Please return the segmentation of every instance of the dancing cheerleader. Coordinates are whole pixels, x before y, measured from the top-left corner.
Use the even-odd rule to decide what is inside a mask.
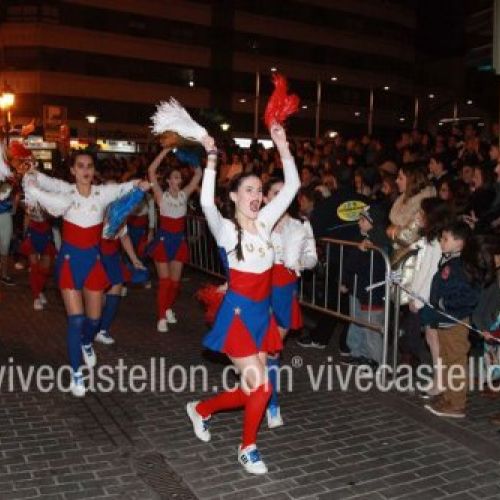
[[[197,167],[191,180],[185,187],[181,189],[182,179],[180,171],[174,168],[167,171],[168,190],[163,191],[158,183],[157,174],[157,169],[170,150],[168,145],[157,156],[148,168],[148,174],[152,189],[154,198],[159,208],[160,216],[159,227],[154,239],[149,247],[148,254],[154,259],[158,275],[159,281],[157,296],[157,331],[162,332],[167,332],[169,323],[178,323],[172,309],[179,290],[183,266],[188,260],[188,248],[185,233],[185,225],[188,202],[189,197],[198,186],[202,175],[201,168]]]
[[[271,135],[282,159],[285,181],[280,193],[262,209],[262,183],[255,174],[246,173],[236,176],[230,183],[230,199],[233,203],[234,215],[231,219],[223,218],[215,205],[214,198],[217,153],[212,138],[206,137],[203,142],[208,154],[208,158],[202,186],[201,205],[211,231],[219,247],[225,250],[229,267],[228,289],[211,330],[204,339],[204,346],[214,351],[226,353],[241,374],[242,386],[235,390],[222,392],[214,397],[201,402],[195,401],[187,404],[187,411],[197,437],[206,442],[210,440],[210,432],[208,426],[210,416],[219,411],[244,407],[244,419],[242,441],[238,451],[238,460],[248,473],[263,474],[268,471],[256,447],[257,432],[271,394],[266,374],[266,361],[267,353],[279,352],[282,347],[282,340],[271,309],[271,280],[274,255],[271,239],[272,229],[293,199],[300,185],[298,174],[288,146],[284,129],[275,123],[271,128]]]
[[[317,262],[317,257],[315,241],[311,225],[307,220],[300,219],[298,215],[298,209],[293,202],[289,209],[280,219],[272,230],[271,236],[274,252],[274,264],[272,270],[272,281],[271,304],[278,326],[283,341],[289,329],[296,330],[302,328],[302,318],[298,296],[298,282],[301,270],[313,268]],[[272,387],[272,393],[266,413],[268,428],[275,428],[283,425],[277,392],[280,358],[278,353],[268,355],[267,362],[268,374]],[[275,178],[268,181],[264,189],[264,200],[266,204],[271,203],[283,188],[284,184],[281,179]]]
[[[26,207],[26,216],[27,228],[25,233],[25,237],[21,245],[20,250],[28,259],[29,263],[29,279],[33,297],[33,309],[40,312],[47,305],[47,301],[44,291],[47,281],[49,277],[52,263],[56,253],[54,242],[52,227],[49,216],[39,207]]]
[[[134,268],[145,271],[146,269],[136,254],[131,239],[127,233],[127,225],[123,226],[115,236],[108,235],[106,224],[105,225],[100,245],[103,265],[111,284],[111,288],[106,293],[99,330],[95,338],[97,342],[108,345],[114,344],[115,340],[111,336],[109,332],[112,323],[116,315],[122,295],[122,288],[131,278],[131,273],[124,262],[122,256],[121,247],[125,250]]]
[[[92,344],[100,324],[104,289],[110,285],[101,260],[100,244],[105,210],[109,204],[138,185],[143,190],[149,189],[149,183],[136,181],[132,181],[120,184],[94,186],[93,182],[95,171],[95,163],[92,154],[85,152],[75,152],[72,158],[70,170],[75,179],[74,184],[49,177],[33,169],[25,175],[24,186],[27,206],[34,206],[38,204],[53,216],[63,216],[62,243],[56,263],[56,277],[62,296],[68,317],[68,331],[67,338],[69,359],[72,370],[71,390],[74,396],[82,396],[86,393],[83,378],[80,368],[82,352],[86,365],[91,369],[96,363],[96,356]]]

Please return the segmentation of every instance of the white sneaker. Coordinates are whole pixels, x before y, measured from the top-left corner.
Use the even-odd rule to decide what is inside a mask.
[[[106,345],[111,345],[115,343],[115,341],[109,334],[106,330],[102,330],[97,333],[95,340],[96,341]]]
[[[48,304],[48,301],[44,293],[42,292],[41,292],[38,297],[38,298],[42,304],[44,306]]]
[[[284,425],[283,420],[280,413],[280,407],[278,406],[271,406],[267,408],[266,413],[268,428],[271,429],[279,427]]]
[[[253,444],[248,446],[242,450],[240,445],[238,449],[238,461],[244,468],[248,473],[253,474],[266,474],[268,471],[267,467],[262,460],[255,444]]]
[[[157,331],[160,332],[165,333],[163,332],[168,332],[168,324],[167,319],[161,318],[163,319],[158,320],[157,327]]]
[[[171,324],[176,324],[177,322],[176,316],[172,310],[173,309],[167,309],[165,315],[167,322]]]
[[[91,368],[95,367],[97,361],[95,352],[91,343],[90,345],[85,345],[87,346],[82,345],[82,352],[85,364],[86,364],[88,368]]]
[[[83,376],[81,372],[74,372],[72,376],[72,380],[70,385],[70,389],[74,397],[82,397],[84,396],[86,391],[85,386],[83,380]]]
[[[44,308],[43,304],[39,298],[35,298],[33,304],[33,309],[36,311],[40,311],[44,309]]]
[[[210,442],[211,436],[208,426],[209,422],[208,418],[204,419],[196,410],[196,407],[199,401],[194,401],[187,403],[186,408],[187,413],[192,423],[194,432],[199,439],[204,442]]]
[[[128,291],[127,287],[123,286],[125,287],[122,287],[121,293],[121,297],[126,297],[128,293]]]

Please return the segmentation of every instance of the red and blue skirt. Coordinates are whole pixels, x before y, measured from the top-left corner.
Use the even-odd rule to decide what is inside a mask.
[[[229,288],[224,297],[212,328],[203,339],[204,347],[217,352],[221,352],[233,357],[244,357],[263,352],[273,353],[281,351],[283,344],[271,306],[270,294],[271,276],[271,269],[263,273],[258,274],[238,271],[231,269],[229,273]]]
[[[148,230],[148,216],[146,215],[134,216],[132,215],[127,218],[127,227],[128,233],[131,239],[134,249],[138,257],[143,257],[146,249],[147,244]]]
[[[100,244],[101,256],[101,260],[109,280],[112,286],[128,282],[131,278],[131,273],[125,264],[122,258],[120,239],[107,239],[103,238]]]
[[[53,237],[52,227],[48,221],[44,221],[38,222],[34,221],[30,221],[23,241],[20,248],[21,253],[27,256],[35,254],[52,256],[53,258],[56,254],[56,250]]]
[[[110,283],[102,263],[100,248],[100,243],[103,225],[99,224],[91,227],[82,227],[63,220],[62,237],[62,243],[55,266],[56,270],[56,277],[59,288],[80,290],[84,287],[93,291],[102,291],[109,287]]]
[[[298,298],[298,279],[294,271],[290,270],[281,264],[275,264],[272,269],[272,281],[271,302],[272,308],[279,326],[284,329],[292,329],[294,330],[302,328],[303,324],[302,315]]]
[[[150,244],[147,251],[147,255],[151,257],[157,262],[165,262],[176,261],[184,263],[188,262],[189,258],[189,252],[185,234],[185,217],[173,218],[160,216],[160,227],[157,232],[154,239]]]

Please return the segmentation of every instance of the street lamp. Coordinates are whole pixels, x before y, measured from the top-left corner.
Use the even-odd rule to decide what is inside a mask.
[[[6,145],[9,146],[9,137],[11,122],[11,109],[14,105],[15,101],[15,95],[11,87],[5,82],[4,83],[2,93],[0,97],[0,107],[4,115],[4,126],[6,141]]]
[[[89,143],[93,142],[91,141],[97,142],[97,133],[96,129],[95,124],[98,119],[98,117],[94,115],[87,115],[86,118],[89,124]]]
[[[230,126],[230,124],[226,122],[225,122],[220,125],[220,126],[223,131],[226,132],[229,130]]]

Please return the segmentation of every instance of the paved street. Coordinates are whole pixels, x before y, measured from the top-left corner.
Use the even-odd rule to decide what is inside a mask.
[[[181,371],[170,368],[177,364],[187,367],[205,363],[209,368],[209,387],[219,384],[224,366],[219,360],[203,354],[199,344],[204,331],[202,310],[192,296],[206,277],[188,271],[176,310],[180,322],[166,334],[156,333],[154,315],[154,294],[152,290],[132,290],[123,302],[114,329],[117,345],[97,347],[98,363],[116,365],[120,357],[127,366],[138,364],[150,371],[150,359],[164,357],[164,366],[157,364],[153,378],[157,391],[92,393],[80,400],[59,392],[40,393],[34,387],[23,393],[18,385],[9,392],[4,371],[0,396],[0,499],[41,498],[62,500],[96,498],[135,499],[296,499],[475,499],[500,498],[500,435],[486,418],[500,409],[500,402],[472,395],[467,420],[451,422],[437,419],[422,409],[422,401],[413,395],[383,394],[373,392],[340,391],[338,380],[316,392],[311,391],[308,374],[317,374],[321,364],[332,367],[333,345],[326,351],[304,351],[290,341],[283,357],[293,365],[294,392],[281,394],[284,427],[268,431],[264,422],[258,444],[271,472],[262,478],[246,475],[236,461],[242,412],[219,414],[212,419],[212,440],[208,445],[195,439],[184,411],[185,402],[202,395],[200,387],[179,392],[158,390],[167,371],[175,388],[183,383]],[[17,272],[18,286],[0,289],[0,360],[7,369],[15,362],[27,369],[30,364],[58,366],[65,361],[65,316],[54,284],[48,291],[49,309],[33,313],[26,272]]]

